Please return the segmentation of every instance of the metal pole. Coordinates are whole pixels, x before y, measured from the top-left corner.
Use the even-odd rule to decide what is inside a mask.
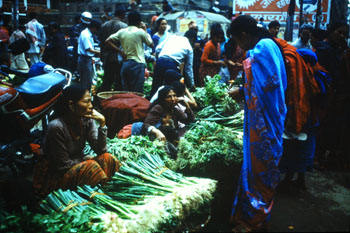
[[[299,23],[299,30],[300,32],[300,28],[303,23],[304,23],[303,14],[303,8],[304,2],[303,0],[299,0],[300,8]]]
[[[320,28],[320,24],[322,19],[322,15],[321,10],[322,0],[318,0],[317,5],[316,20],[315,25],[315,29],[319,29]]]
[[[13,5],[12,8],[12,16],[14,17],[12,17],[14,28],[14,29],[18,29],[18,22],[19,16],[18,12],[19,14],[18,9],[18,0],[13,0],[12,5]]]
[[[294,14],[295,10],[296,0],[291,0],[289,4],[288,10],[288,14],[287,18],[285,34],[284,35],[284,39],[287,41],[293,41],[293,34],[294,18]]]

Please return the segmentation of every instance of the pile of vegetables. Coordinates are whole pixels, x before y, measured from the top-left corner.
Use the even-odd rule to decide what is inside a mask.
[[[18,233],[33,232],[55,232],[59,233],[64,232],[76,232],[97,233],[104,232],[104,227],[100,224],[93,224],[91,220],[92,216],[90,211],[84,211],[77,215],[75,211],[60,212],[52,211],[48,214],[46,213],[39,213],[28,210],[27,206],[22,206],[21,210],[15,213],[11,213],[4,211],[0,211],[0,232],[14,232]]]
[[[196,117],[198,120],[213,121],[228,127],[234,127],[238,126],[235,123],[237,119],[240,119],[240,112],[237,116],[233,116],[240,111],[241,107],[239,104],[228,95],[228,87],[225,83],[221,83],[217,82],[221,79],[220,75],[216,75],[212,78],[208,77],[205,86],[202,88],[198,88],[193,94],[201,109],[196,113]]]
[[[241,129],[233,129],[226,127],[214,122],[206,121],[201,121],[193,125],[180,140],[178,148],[178,157],[176,161],[174,169],[178,170],[197,171],[201,171],[204,173],[213,167],[217,167],[217,169],[224,167],[228,167],[232,165],[238,165],[242,162],[243,154],[242,150],[243,140],[243,133]]]
[[[91,187],[86,185],[79,187],[75,190],[58,190],[51,193],[40,204],[41,210],[46,213],[33,213],[24,208],[19,215],[14,215],[0,211],[0,231],[25,232],[28,228],[36,232],[157,232],[174,231],[187,220],[193,221],[193,216],[202,213],[207,216],[216,186],[217,182],[211,179],[182,176],[179,171],[185,174],[214,178],[220,180],[227,171],[234,167],[240,167],[243,158],[243,112],[240,105],[228,96],[228,88],[226,84],[219,83],[220,75],[207,79],[205,87],[197,89],[193,94],[201,110],[196,113],[197,122],[192,125],[180,141],[176,160],[170,158],[166,152],[164,143],[156,140],[152,141],[146,136],[132,136],[126,139],[107,139],[108,152],[117,157],[122,163],[121,168],[109,182],[103,186]],[[144,91],[146,95],[151,91],[152,77],[145,80]],[[87,143],[84,154],[96,155]],[[103,73],[97,73],[97,85],[101,85]],[[232,182],[232,172],[227,177]],[[221,175],[212,176],[217,170]]]
[[[122,139],[116,138],[111,139],[107,138],[107,148],[108,152],[115,156],[118,160],[122,161],[126,161],[130,160],[132,161],[136,161],[143,155],[147,153],[153,155],[158,156],[164,161],[167,166],[173,162],[168,156],[166,152],[164,142],[163,142],[157,140],[151,141],[148,136],[134,135],[126,139]],[[87,142],[84,150],[84,154],[96,155],[88,143]]]
[[[223,100],[227,94],[227,85],[224,83],[218,83],[221,78],[218,74],[212,77],[212,78],[208,76],[206,78],[206,82],[204,87],[197,88],[195,92],[192,94],[200,108],[203,108],[210,105],[214,105]]]
[[[96,75],[94,79],[95,89],[97,90],[102,86],[104,77],[104,71],[102,70],[97,70],[96,73]]]
[[[147,77],[149,78],[145,79],[143,92],[145,96],[149,96],[152,88],[152,79],[153,81],[152,77]]]
[[[48,213],[55,212],[75,212],[78,217],[84,212],[88,211],[91,221],[98,225],[102,225],[107,232],[153,232],[166,229],[174,225],[179,225],[179,222],[204,206],[208,206],[213,197],[216,185],[216,181],[202,178],[186,177],[167,168],[159,156],[156,156],[146,153],[136,162],[129,160],[124,162],[120,170],[112,179],[108,184],[102,187],[91,187],[86,185],[81,187],[76,191],[69,190],[65,191],[59,190],[52,193],[42,202],[41,207]]]

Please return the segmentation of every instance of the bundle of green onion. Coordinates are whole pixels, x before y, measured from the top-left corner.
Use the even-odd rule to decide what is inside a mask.
[[[65,191],[59,190],[50,194],[42,206],[47,211],[53,210],[58,211],[74,211],[78,213],[89,210],[95,222],[99,220],[96,224],[102,224],[107,232],[155,232],[165,225],[171,226],[170,222],[179,221],[185,218],[202,206],[207,205],[212,200],[216,185],[216,181],[209,179],[186,177],[167,168],[161,158],[157,155],[151,155],[145,152],[137,162],[130,160],[122,162],[122,166],[109,183],[102,187],[94,187],[86,186],[78,187],[77,193],[69,190]],[[72,207],[73,203],[77,203]]]

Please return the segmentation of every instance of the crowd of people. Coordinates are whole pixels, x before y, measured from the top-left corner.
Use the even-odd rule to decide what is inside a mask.
[[[79,73],[79,82],[66,89],[58,106],[56,119],[50,122],[44,144],[44,151],[47,156],[38,166],[34,182],[37,189],[43,194],[59,187],[68,188],[83,184],[103,183],[118,170],[120,163],[106,152],[106,129],[104,116],[92,107],[90,92],[94,75],[93,56],[101,56],[105,76],[99,91],[123,91],[143,93],[147,63],[154,64],[152,88],[149,98],[151,102],[147,116],[143,123],[133,123],[130,134],[153,134],[157,139],[170,141],[175,145],[189,123],[195,121],[193,111],[197,105],[190,92],[205,84],[207,76],[228,73],[228,78],[221,81],[235,80],[239,73],[243,71],[244,85],[229,91],[231,97],[245,102],[243,155],[244,159],[231,218],[237,231],[265,230],[268,226],[268,221],[277,187],[283,189],[306,189],[305,172],[312,168],[316,151],[319,163],[333,161],[338,164],[350,164],[350,153],[346,138],[349,128],[350,51],[347,42],[349,26],[342,22],[333,22],[327,30],[315,29],[309,24],[301,25],[298,39],[289,43],[277,37],[281,24],[275,20],[266,25],[261,19],[259,23],[251,16],[243,15],[234,18],[227,32],[219,24],[211,23],[209,40],[203,40],[198,37],[198,27],[193,20],[188,25],[188,30],[183,36],[169,33],[166,18],[152,17],[153,28],[148,28],[137,11],[130,11],[127,15],[125,9],[117,8],[113,17],[109,15],[102,25],[88,12],[82,13],[69,33],[70,43],[73,47],[73,59],[69,63],[65,36],[56,22],[49,23],[46,33],[35,13],[29,14],[29,22],[10,34],[4,29],[0,29],[2,52],[7,43],[22,38],[28,38],[30,47],[26,54],[11,56],[11,67],[23,71],[32,65],[42,61],[55,67],[66,68]],[[83,148],[87,140],[99,156],[92,158],[83,154]],[[281,183],[281,173],[286,173]],[[100,124],[98,128],[92,118]],[[98,42],[100,49],[95,49]],[[299,175],[294,179],[295,173]]]

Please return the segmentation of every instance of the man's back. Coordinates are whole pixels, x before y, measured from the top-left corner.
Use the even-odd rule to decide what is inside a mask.
[[[148,44],[146,45],[151,45],[153,41],[152,40],[149,34],[142,29],[138,28],[135,26],[130,26],[128,27],[120,30],[115,34],[111,35],[112,38],[118,40],[121,44],[125,54],[126,54],[128,60],[129,59],[134,60],[137,62],[141,63],[145,63],[143,42],[144,43]]]
[[[102,44],[103,44],[106,39],[111,35],[119,31],[120,29],[128,27],[127,26],[127,24],[116,18],[114,18],[104,23],[101,27],[100,32],[100,36],[99,38]]]
[[[193,53],[193,51],[191,45],[189,41],[186,37],[180,36],[172,35],[165,41],[159,45],[156,49],[156,53],[159,53],[159,57],[163,57],[163,56],[172,58],[180,63],[182,62],[189,53]]]

